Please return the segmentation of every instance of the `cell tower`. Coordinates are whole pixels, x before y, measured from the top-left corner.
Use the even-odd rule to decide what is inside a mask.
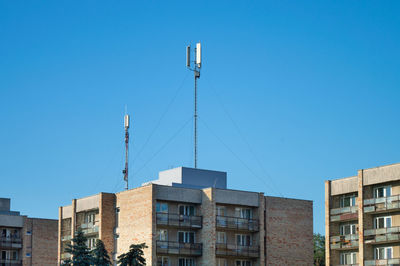
[[[126,190],[128,190],[129,189],[128,184],[128,160],[129,142],[129,128],[130,118],[128,114],[127,113],[124,117],[125,138],[125,168],[122,172],[124,176],[124,180],[126,183]]]
[[[190,45],[186,47],[186,65],[188,69],[194,72],[194,168],[197,168],[197,114],[197,81],[200,77],[201,61],[201,43],[197,43],[196,46],[194,53],[195,53],[195,60],[191,61],[191,57],[190,54],[191,53],[191,49]]]

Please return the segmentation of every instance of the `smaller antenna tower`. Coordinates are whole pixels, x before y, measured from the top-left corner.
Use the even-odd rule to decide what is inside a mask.
[[[126,186],[125,189],[127,190],[129,189],[128,182],[128,160],[129,142],[129,128],[130,118],[128,114],[125,114],[124,119],[125,137],[125,167],[123,171],[122,169],[122,172],[124,176],[124,181],[126,182]]]
[[[194,53],[195,53],[195,60],[191,61],[191,57],[190,56],[191,49],[190,45],[186,47],[186,65],[188,69],[194,72],[194,168],[197,168],[197,137],[198,139],[197,132],[197,81],[200,77],[200,71],[202,62],[201,61],[201,43],[197,43],[196,46]]]

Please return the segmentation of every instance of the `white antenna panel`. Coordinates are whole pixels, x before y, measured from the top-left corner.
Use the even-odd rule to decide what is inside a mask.
[[[200,69],[201,65],[201,43],[197,43],[196,46],[196,63]]]
[[[125,115],[124,120],[125,129],[126,128],[130,128],[129,127],[130,120],[129,115]]]

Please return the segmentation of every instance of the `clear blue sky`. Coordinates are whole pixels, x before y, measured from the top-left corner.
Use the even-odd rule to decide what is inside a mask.
[[[193,76],[185,67],[185,45],[202,41],[204,63],[199,84],[199,168],[228,171],[228,187],[314,201],[314,230],[324,233],[324,180],[355,175],[357,170],[400,161],[399,123],[400,75],[400,21],[398,1],[152,1],[0,1],[0,197],[12,197],[12,208],[32,217],[58,218],[58,206],[69,204],[70,200],[103,191],[116,192],[123,189],[123,117],[125,105],[132,116],[131,185],[135,186],[156,178],[159,171],[175,166],[193,166],[192,139]]]

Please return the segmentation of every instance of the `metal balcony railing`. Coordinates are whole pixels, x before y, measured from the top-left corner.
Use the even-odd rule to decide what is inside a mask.
[[[202,228],[202,216],[190,216],[177,214],[156,212],[156,217],[157,225],[163,225],[180,227],[201,228]]]
[[[8,260],[0,259],[0,265],[11,266],[22,266],[22,260]]]
[[[400,241],[400,226],[395,226],[397,227],[382,228],[378,229],[374,229],[364,230],[365,243],[367,244],[376,243],[387,242],[396,241]]]
[[[359,238],[358,234],[351,234],[353,235],[348,235],[334,236],[330,237],[330,243],[331,249],[335,249],[339,250],[344,249],[353,249],[358,248],[359,244]]]
[[[258,231],[259,229],[259,224],[258,220],[236,217],[221,216],[217,216],[216,219],[216,224],[217,228],[224,228],[238,230],[254,231]]]
[[[216,243],[216,255],[223,256],[237,256],[255,258],[259,257],[259,246],[243,246],[232,244],[220,243]]]
[[[331,219],[330,217],[331,222],[338,221],[350,220],[357,219],[358,215],[358,206],[356,205],[357,206],[352,206],[340,208],[330,209]]]
[[[385,265],[399,265],[400,263],[400,258],[395,258],[391,259],[375,260],[366,260],[364,263],[365,266],[371,266],[380,265],[378,266]]]
[[[94,234],[99,232],[99,226],[94,223],[86,223],[79,225],[80,228],[84,234]]]
[[[19,237],[0,237],[0,247],[6,248],[4,247],[11,248],[21,248],[22,246],[22,239]]]
[[[395,210],[400,208],[400,195],[396,195],[394,196],[384,197],[380,198],[376,198],[368,199],[364,200],[364,212],[367,213],[383,211],[391,210]]]
[[[202,254],[202,243],[183,243],[179,242],[163,241],[157,241],[156,244],[156,250],[158,254],[182,255],[193,256],[201,256]]]

